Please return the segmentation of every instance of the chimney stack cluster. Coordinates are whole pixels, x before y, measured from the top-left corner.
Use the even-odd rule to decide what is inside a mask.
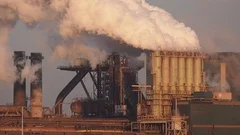
[[[36,66],[36,65],[40,67],[35,73],[35,75],[37,78],[35,80],[31,81],[30,88],[30,96],[31,94],[30,101],[30,106],[31,116],[34,117],[41,117],[43,116],[42,101],[42,63],[43,57],[41,53],[31,53],[31,57],[27,57],[24,51],[15,51],[14,54],[14,64],[16,67],[16,74],[17,78],[15,82],[14,83],[14,97],[13,101],[15,106],[27,106],[26,97],[26,78],[22,78],[21,76],[24,68],[25,68],[27,59],[29,58],[31,61],[31,66]]]

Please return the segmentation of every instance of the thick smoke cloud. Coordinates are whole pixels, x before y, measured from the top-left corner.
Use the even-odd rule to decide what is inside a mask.
[[[0,81],[9,82],[7,83],[12,82],[17,79],[15,75],[16,70],[13,64],[12,58],[13,54],[10,50],[8,46],[8,41],[9,35],[15,24],[19,19],[25,22],[26,24],[31,25],[38,22],[42,20],[45,16],[43,8],[43,2],[40,1],[42,0],[10,0],[12,1],[6,0],[1,0],[0,3],[0,56],[1,54],[0,63],[0,72],[1,74]]]
[[[69,8],[67,8],[66,13],[64,17],[60,26],[60,31],[61,35],[65,37],[69,37],[73,36],[80,31],[88,31],[99,34],[104,34],[110,37],[121,40],[137,48],[154,50],[157,49],[166,50],[187,51],[191,51],[200,49],[198,40],[196,35],[194,31],[187,27],[183,24],[173,19],[171,15],[165,11],[159,8],[151,6],[143,0],[134,0],[130,1],[122,0],[87,0],[69,0]]]
[[[11,28],[10,27],[12,26],[6,25],[4,23],[4,25],[0,23],[0,24],[4,26],[5,27],[0,27],[0,81],[7,82],[13,82],[11,81],[15,80],[15,68],[13,66],[12,58],[12,54],[9,49],[7,45],[8,43],[8,38],[9,32]]]
[[[26,65],[22,72],[21,77],[21,82],[22,82],[25,80],[22,78],[26,78],[30,80],[30,82],[35,81],[37,78],[36,73],[41,67],[41,65],[37,65],[31,66]]]
[[[50,33],[56,36],[61,36],[51,47],[53,48],[53,52],[52,56],[56,59],[57,58],[70,60],[71,64],[76,64],[72,59],[80,57],[89,59],[92,67],[105,59],[107,54],[112,51],[120,51],[128,54],[132,52],[140,55],[139,50],[154,50],[159,49],[163,50],[188,51],[195,51],[200,49],[198,38],[194,31],[177,21],[167,12],[159,8],[150,5],[145,2],[145,0],[133,0],[129,1],[123,0],[0,0],[0,32],[4,32],[4,33],[0,40],[5,41],[0,43],[1,51],[2,58],[0,59],[1,69],[0,73],[8,73],[6,76],[0,79],[6,81],[9,76],[14,76],[14,68],[10,68],[11,54],[7,45],[8,36],[17,21],[22,21],[30,28],[34,28],[36,25]],[[110,43],[112,45],[103,45]],[[132,48],[140,48],[135,50]]]
[[[80,57],[81,58],[88,59],[92,68],[96,68],[97,64],[99,64],[99,62],[103,62],[107,57],[107,53],[104,51],[100,50],[96,48],[90,47],[86,45],[72,44],[70,45],[57,45],[52,55],[54,59],[65,59],[69,61],[72,66],[75,66],[83,64],[81,60],[77,59]]]

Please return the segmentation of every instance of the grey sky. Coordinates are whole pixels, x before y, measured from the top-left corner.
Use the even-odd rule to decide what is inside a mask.
[[[240,20],[240,12],[239,8],[240,2],[239,0],[146,0],[152,4],[158,6],[164,9],[170,13],[178,20],[185,23],[188,26],[195,30],[200,39],[200,43],[205,50],[212,51],[236,51],[240,52],[240,48],[238,44],[240,39],[240,26],[239,28]],[[50,47],[46,46],[47,42],[47,38],[44,33],[38,30],[34,29],[28,29],[20,22],[18,22],[14,30],[12,31],[10,39],[10,43],[12,50],[22,50],[27,51],[28,54],[33,51],[38,52],[43,52],[44,57],[45,57],[43,65],[43,76],[44,106],[51,106],[53,105],[58,94],[62,89],[70,80],[74,75],[74,73],[65,72],[57,70],[56,68],[61,62],[53,62],[49,59],[50,51],[51,53]],[[1,104],[12,103],[12,86],[1,85],[1,96],[0,100]],[[79,86],[67,97],[66,102],[71,101],[75,97],[85,96],[81,86]],[[145,82],[144,70],[141,70],[140,77],[141,83]],[[29,83],[28,86],[29,89]]]
[[[201,46],[206,50],[211,51],[235,51],[240,52],[240,48],[238,44],[240,39],[240,26],[239,28],[240,20],[240,16],[239,12],[240,12],[239,8],[240,2],[239,0],[147,0],[150,4],[156,5],[164,9],[170,13],[178,20],[185,23],[186,25],[191,27],[196,32],[199,37]]]

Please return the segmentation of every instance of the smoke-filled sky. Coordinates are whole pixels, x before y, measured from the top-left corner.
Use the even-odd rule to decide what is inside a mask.
[[[137,17],[129,13],[127,17],[132,18],[133,20],[123,23],[123,26],[119,26],[117,30],[116,25],[109,25],[106,20],[111,17],[107,10],[103,10],[108,16],[101,20],[101,14],[99,15],[100,19],[98,28],[93,24],[97,21],[85,16],[85,19],[90,21],[82,21],[72,16],[71,12],[77,12],[81,15],[86,13],[84,10],[75,10],[79,8],[82,9],[87,5],[79,5],[72,3],[73,7],[64,17],[67,18],[71,18],[69,22],[66,18],[61,25],[60,36],[69,37],[83,29],[93,31],[96,33],[105,34],[111,36],[116,39],[124,40],[126,43],[134,45],[137,47],[155,49],[154,44],[162,45],[161,48],[167,48],[171,50],[175,49],[176,45],[185,45],[187,46],[182,46],[184,51],[192,45],[191,51],[198,48],[198,39],[196,39],[195,34],[192,30],[195,31],[199,39],[200,44],[203,48],[203,50],[212,51],[240,51],[239,45],[237,44],[240,39],[240,19],[238,5],[240,5],[240,1],[236,0],[201,0],[183,0],[179,1],[175,0],[146,0],[149,4],[160,7],[170,13],[177,20],[184,23],[187,26],[191,27],[191,30],[182,26],[183,25],[176,26],[174,21],[170,21],[167,27],[166,23],[158,25],[166,25],[159,30],[158,32],[151,22],[154,21],[158,22],[159,16],[158,14],[153,14],[151,19],[147,14],[143,14],[149,7],[144,10],[138,10],[138,7],[130,2],[125,2],[133,5],[130,7],[123,7],[133,11],[137,11],[145,17],[139,18],[135,18]],[[38,52],[42,52],[45,58],[43,65],[43,77],[44,105],[49,107],[53,105],[58,94],[74,75],[74,73],[59,71],[55,68],[62,62],[51,59],[53,46],[49,47],[49,36],[46,32],[46,29],[42,30],[38,27],[31,26],[30,28],[24,24],[24,16],[21,16],[23,20],[21,21],[17,21],[15,26],[10,33],[9,42],[10,47],[9,50],[21,50],[26,51],[29,55],[31,51]],[[54,52],[54,56],[60,58],[67,55],[71,60],[72,54],[60,51],[70,44],[74,47],[79,44],[79,41],[74,37],[74,41],[61,43],[54,40],[50,42],[58,44]],[[2,91],[0,102],[3,104],[8,103],[12,103],[12,87],[2,82],[0,90]],[[75,97],[85,96],[80,84],[67,98],[65,102],[68,102]],[[126,33],[124,25],[127,25],[129,29],[134,28],[136,36],[132,36],[131,33]],[[118,10],[119,11],[123,12],[121,5],[116,5],[114,12],[117,15]],[[140,72],[141,82],[145,81],[144,70]],[[91,14],[97,13],[99,9],[91,9]],[[91,26],[83,28],[79,26],[85,26],[86,22],[92,24]],[[105,52],[103,56],[95,55],[85,56],[85,57],[104,57]],[[116,16],[113,21],[116,21],[122,16]],[[50,23],[46,23],[43,27],[53,25]],[[92,42],[82,39],[88,44],[92,43]],[[104,8],[111,7],[107,3]],[[141,20],[134,23],[134,19]],[[91,44],[92,48],[98,44]],[[56,10],[62,10],[62,8],[57,8]],[[153,44],[150,46],[145,46],[149,44]],[[110,42],[104,42],[101,44],[108,43]],[[171,46],[165,47],[166,44]],[[40,18],[32,18],[36,20]],[[141,26],[141,30],[137,28]],[[99,29],[100,26],[103,29]],[[79,21],[81,25],[78,24]]]
[[[240,0],[179,0],[181,1],[175,0],[147,0],[152,4],[159,6],[171,13],[176,19],[183,22],[188,26],[194,29],[198,36],[200,41],[201,46],[203,47],[205,51],[229,51],[240,52],[240,48],[239,44],[240,38],[240,26],[239,28],[240,21],[240,17],[238,5],[240,5]]]

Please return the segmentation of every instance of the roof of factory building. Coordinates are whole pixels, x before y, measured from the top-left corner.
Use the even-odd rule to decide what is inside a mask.
[[[209,100],[211,99],[206,100],[205,98],[205,100],[201,99],[203,100],[199,99],[197,100],[195,99],[191,100],[183,100],[178,102],[179,105],[190,104],[188,103],[195,104],[206,104],[221,105],[240,105],[240,101],[232,101],[218,100],[220,101],[214,100]]]

